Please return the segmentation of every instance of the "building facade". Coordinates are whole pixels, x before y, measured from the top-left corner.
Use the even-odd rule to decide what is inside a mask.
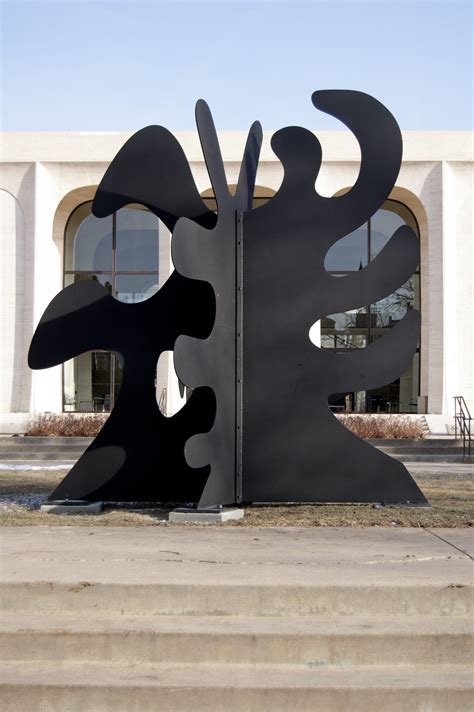
[[[34,413],[109,412],[120,392],[121,368],[119,356],[98,351],[84,354],[63,365],[42,371],[31,371],[27,364],[28,347],[36,326],[50,300],[65,286],[81,279],[97,279],[118,299],[129,303],[147,298],[163,285],[173,269],[170,254],[170,234],[163,224],[141,206],[128,206],[102,221],[91,216],[91,204],[97,187],[109,163],[130,135],[121,133],[7,133],[2,136],[0,186],[1,238],[0,242],[1,338],[0,365],[0,432],[22,432]],[[334,349],[363,348],[402,318],[407,309],[419,308],[423,317],[419,347],[410,367],[397,381],[373,392],[334,395],[330,402],[332,409],[354,412],[427,413],[435,431],[445,432],[452,422],[455,396],[462,395],[474,414],[474,364],[473,321],[474,291],[473,229],[473,140],[470,132],[405,132],[403,162],[395,188],[382,208],[360,228],[334,245],[326,256],[326,270],[341,275],[367,266],[401,224],[410,224],[420,239],[420,264],[413,277],[394,294],[374,305],[365,305],[346,313],[329,315],[312,325],[308,336],[317,346]],[[334,196],[349,189],[357,177],[360,155],[357,142],[349,132],[321,132],[317,134],[323,149],[323,165],[315,187],[324,196]],[[174,373],[171,353],[162,355],[157,367],[157,400],[167,416],[177,411],[186,396]],[[282,167],[270,147],[270,135],[265,135],[255,191],[255,205],[272,198],[282,181]],[[176,134],[188,158],[199,190],[212,209],[212,191],[196,133]],[[225,131],[219,136],[229,184],[236,184],[246,135]]]

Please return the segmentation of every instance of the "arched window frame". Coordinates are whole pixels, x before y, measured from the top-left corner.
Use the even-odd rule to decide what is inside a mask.
[[[99,350],[81,355],[63,365],[62,376],[63,412],[110,412],[118,396],[120,390],[122,370],[119,357],[104,351]],[[75,269],[74,260],[74,245],[80,226],[91,214],[92,200],[87,200],[77,205],[69,216],[64,229],[63,272],[63,283],[65,287],[81,279],[96,279],[106,287],[114,298],[118,298],[117,282],[121,277],[134,276],[150,276],[156,283],[156,292],[159,281],[159,221],[156,217],[157,233],[157,253],[156,270],[128,270],[118,269],[116,264],[117,244],[117,213],[113,213],[111,217],[112,238],[111,243],[111,268],[103,270],[87,269]],[[96,396],[82,401],[76,397],[77,392],[74,365],[79,363],[79,358],[84,360],[90,356],[92,371],[96,362],[96,371],[108,371],[108,376],[104,384],[109,386],[110,393],[103,396]],[[66,382],[68,378],[65,372],[69,372],[69,379],[74,385],[74,395],[66,394]],[[90,206],[81,219],[74,226],[74,221],[79,211],[84,211],[85,206]],[[136,209],[149,211],[141,205],[129,205],[124,209]],[[99,367],[105,364],[110,364],[104,369]]]

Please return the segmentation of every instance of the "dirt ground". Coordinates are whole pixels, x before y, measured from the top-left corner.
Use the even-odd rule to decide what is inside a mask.
[[[229,523],[224,526],[252,527],[293,526],[354,527],[365,526],[434,527],[474,527],[474,485],[472,474],[449,472],[448,465],[446,471],[428,471],[413,476],[431,504],[430,508],[414,507],[378,507],[368,504],[321,504],[297,505],[246,506],[244,519]],[[107,506],[101,514],[46,514],[39,511],[39,507],[66,473],[61,471],[0,471],[0,526],[25,526],[29,525],[72,526],[210,526],[206,525],[183,525],[171,524],[167,521],[169,508],[152,507],[119,508],[115,505]]]

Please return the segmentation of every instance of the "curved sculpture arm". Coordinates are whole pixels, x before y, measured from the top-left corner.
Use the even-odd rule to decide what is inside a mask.
[[[411,228],[407,225],[399,227],[377,256],[364,268],[356,272],[351,273],[344,277],[337,277],[327,274],[323,278],[323,285],[317,296],[317,304],[321,316],[332,314],[375,303],[396,290],[401,285],[405,283],[415,271],[419,260],[419,241]]]
[[[342,121],[352,132],[358,140],[361,151],[361,164],[358,178],[352,189],[344,195],[334,198],[317,197],[321,208],[330,220],[334,236],[347,234],[359,226],[379,209],[388,196],[396,181],[400,168],[402,156],[402,139],[400,129],[392,114],[379,102],[371,96],[361,92],[345,90],[324,90],[314,92],[312,96],[313,103],[316,108]]]
[[[180,217],[187,217],[208,228],[212,228],[216,222],[216,215],[207,209],[198,192],[186,157],[179,143],[168,130],[160,126],[149,126],[135,133],[120,150],[108,168],[97,190],[93,205],[93,214],[97,217],[104,217],[131,203],[138,203],[147,207],[162,220],[171,231]]]
[[[30,368],[41,369],[57,365],[87,351],[99,348],[107,348],[107,337],[104,331],[104,323],[108,324],[107,335],[118,310],[121,306],[102,285],[92,280],[86,280],[74,284],[61,291],[50,303],[43,314],[34,334],[29,350],[28,361]]]
[[[418,311],[409,311],[402,320],[385,335],[364,348],[358,349],[348,349],[346,353],[332,354],[332,365],[328,370],[328,393],[338,392],[365,391],[380,387],[393,381],[401,375],[408,367],[413,357],[418,342],[421,319]]]
[[[271,141],[272,148],[284,167],[284,177],[279,190],[270,203],[263,208],[268,212],[280,208],[288,230],[292,231],[292,240],[298,227],[313,224],[321,250],[326,250],[338,240],[364,223],[385,201],[394,185],[400,168],[402,152],[402,143],[400,130],[394,118],[388,110],[374,98],[360,91],[316,91],[311,98],[316,107],[344,122],[357,138],[361,149],[361,164],[358,178],[352,189],[344,195],[330,198],[319,195],[315,189],[315,183],[321,166],[322,154],[321,146],[316,136],[306,129],[294,126],[281,129],[274,134]]]

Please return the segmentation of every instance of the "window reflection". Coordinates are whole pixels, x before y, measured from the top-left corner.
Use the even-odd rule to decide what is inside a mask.
[[[418,286],[419,282],[419,275],[413,275],[406,283],[392,294],[371,306],[371,312],[376,318],[372,326],[379,329],[392,328],[406,315],[407,311],[415,307],[415,300],[418,305],[419,299],[415,299],[415,285]]]
[[[65,269],[69,271],[105,271],[112,270],[113,224],[112,216],[100,220],[91,214],[91,203],[86,203],[78,207],[71,216],[66,227],[65,256]]]
[[[385,246],[398,228],[406,224],[400,215],[390,210],[380,209],[370,220],[370,237],[369,241],[370,247],[370,259],[373,260]]]
[[[159,247],[158,234],[158,219],[150,211],[125,208],[116,213],[116,228],[115,232],[116,246],[116,255],[115,270],[120,271],[131,271],[158,272],[158,251]]]
[[[338,314],[331,314],[321,318],[321,347],[337,351],[365,347],[394,327],[411,308],[420,309],[420,278],[418,270],[408,281],[393,293],[376,303]],[[325,261],[325,269],[335,276],[343,278],[347,273],[363,268],[378,255],[398,228],[407,223],[419,235],[415,218],[407,207],[395,201],[386,201],[383,207],[362,227],[340,240],[328,251]],[[334,394],[330,399],[330,405],[335,411],[358,412],[416,412],[419,389],[419,348],[410,366],[404,374],[393,383],[372,391],[346,394]]]
[[[146,300],[158,291],[159,219],[141,206],[129,206],[106,218],[98,219],[91,214],[92,202],[87,202],[77,208],[69,218],[65,232],[64,287],[85,280],[94,280],[104,286],[111,295],[120,301],[131,304]],[[122,367],[118,356],[106,352],[94,351],[79,356],[64,365],[64,411],[109,412],[118,398],[122,379]]]
[[[108,273],[96,274],[84,272],[85,273],[66,273],[64,279],[64,286],[66,287],[71,285],[80,281],[88,280],[92,280],[96,281],[106,288],[109,293],[112,294],[112,282],[113,280],[112,273]]]
[[[101,351],[93,351],[82,354],[64,363],[64,412],[90,412],[103,413],[110,412],[118,397],[122,378],[122,362],[117,355]]]
[[[135,303],[144,301],[152,296],[158,291],[158,275],[120,275],[116,277],[116,298],[120,301],[127,303]]]
[[[328,272],[337,271],[355,271],[368,265],[368,255],[367,224],[341,239],[332,246],[326,255],[324,264],[325,268]]]

